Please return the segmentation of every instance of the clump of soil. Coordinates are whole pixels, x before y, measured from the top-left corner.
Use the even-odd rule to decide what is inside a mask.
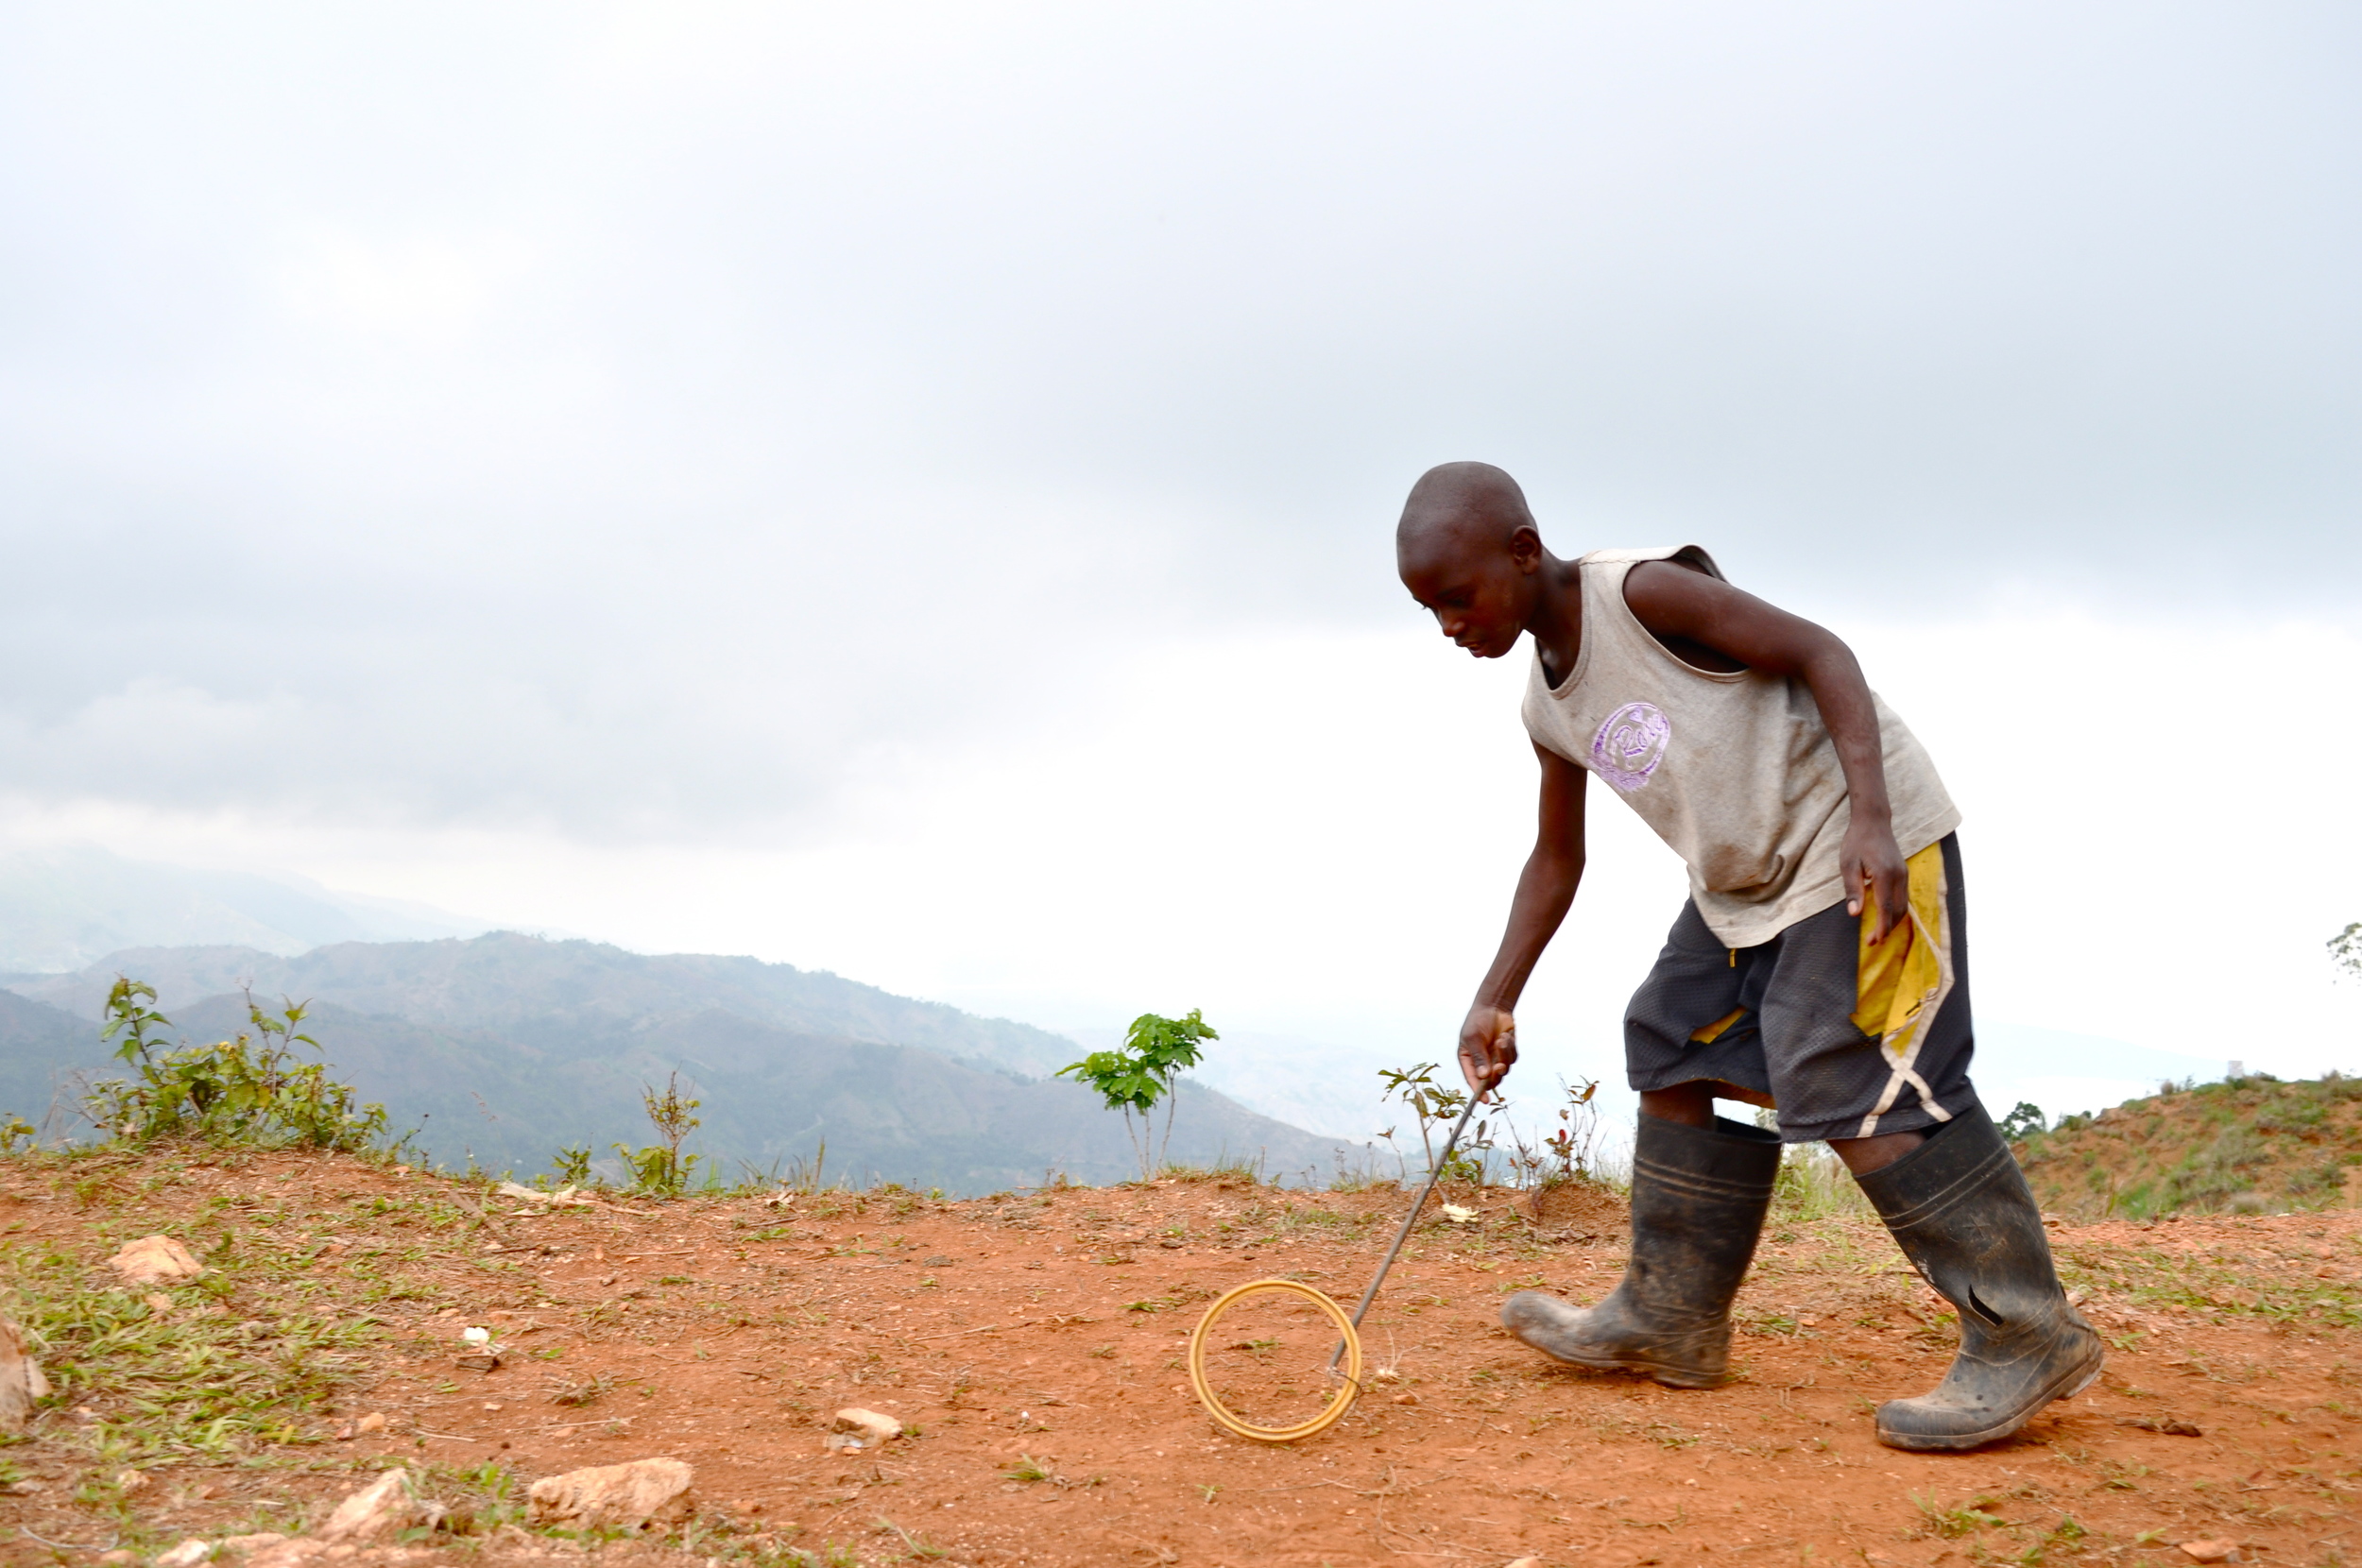
[[[2085,1218],[2148,1219],[2169,1213],[2306,1211],[2362,1202],[2362,1079],[2336,1075],[2287,1082],[2258,1073],[2203,1086],[2176,1087],[2086,1116],[2068,1116],[2052,1132],[2034,1134],[2018,1146],[2019,1157],[2045,1211]]]
[[[36,1329],[57,1390],[27,1440],[0,1449],[0,1560],[71,1560],[304,1524],[385,1464],[412,1465],[452,1525],[408,1549],[424,1564],[537,1562],[595,1547],[534,1531],[518,1502],[533,1480],[583,1466],[671,1456],[694,1466],[695,1517],[629,1552],[668,1562],[1039,1565],[1429,1562],[1612,1564],[2156,1562],[2180,1541],[2231,1541],[2263,1562],[2334,1561],[2362,1493],[2362,1212],[2054,1227],[2061,1269],[2114,1347],[2104,1378],[2003,1445],[1969,1456],[1904,1455],[1874,1444],[1867,1404],[1931,1388],[1950,1357],[1954,1324],[1874,1223],[1774,1216],[1738,1305],[1737,1382],[1691,1392],[1553,1366],[1498,1327],[1499,1299],[1532,1287],[1592,1302],[1620,1275],[1626,1236],[1607,1193],[1461,1195],[1474,1220],[1423,1220],[1363,1331],[1371,1383],[1346,1417],[1318,1440],[1275,1449],[1225,1437],[1188,1393],[1184,1339],[1212,1296],[1254,1277],[1294,1276],[1351,1303],[1398,1222],[1405,1193],[1281,1191],[1235,1177],[937,1202],[897,1190],[554,1205],[350,1158],[164,1151],[0,1159],[0,1311]],[[1225,1350],[1238,1378],[1266,1377],[1276,1409],[1310,1388],[1278,1358],[1327,1345],[1288,1327],[1244,1329]],[[127,1238],[175,1236],[208,1270],[177,1286],[125,1287],[102,1264]],[[854,1449],[830,1423],[847,1406],[884,1412],[907,1434]],[[480,1365],[468,1327],[489,1328],[498,1367]]]
[[[1519,1205],[1519,1211],[1546,1231],[1560,1233],[1561,1240],[1589,1242],[1622,1235],[1629,1223],[1628,1202],[1612,1188],[1593,1181],[1579,1179],[1552,1183],[1534,1189]]]

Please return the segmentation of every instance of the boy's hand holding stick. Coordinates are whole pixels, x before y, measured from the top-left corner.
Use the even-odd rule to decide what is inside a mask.
[[[1461,1031],[1459,1060],[1464,1078],[1476,1099],[1481,1099],[1498,1085],[1517,1059],[1515,1018],[1510,1012],[1481,1001],[1471,1008]]]

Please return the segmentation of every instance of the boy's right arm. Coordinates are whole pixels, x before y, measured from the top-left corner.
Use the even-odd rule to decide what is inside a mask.
[[[1536,843],[1520,877],[1503,940],[1462,1028],[1459,1061],[1471,1090],[1480,1094],[1498,1085],[1516,1059],[1512,1014],[1530,975],[1569,909],[1584,867],[1584,814],[1587,772],[1564,758],[1536,745],[1542,770]]]

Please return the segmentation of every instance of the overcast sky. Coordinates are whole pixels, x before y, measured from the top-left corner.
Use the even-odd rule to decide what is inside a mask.
[[[1532,762],[1514,712],[1522,667],[1471,668],[1394,583],[1388,530],[1410,480],[1436,460],[1489,458],[1524,479],[1554,548],[1698,540],[1737,579],[1848,634],[1962,798],[1985,1014],[2296,1068],[2355,1065],[2362,991],[2333,986],[2319,942],[2362,910],[2353,683],[2362,634],[2362,13],[2340,6],[11,6],[0,28],[0,837],[257,868],[655,947],[751,951],[1057,1025],[1202,1005],[1220,1021],[1442,1051],[1491,948],[1530,827]],[[1528,1020],[1575,1069],[1612,1067],[1614,1018],[1682,896],[1671,860],[1620,819]]]

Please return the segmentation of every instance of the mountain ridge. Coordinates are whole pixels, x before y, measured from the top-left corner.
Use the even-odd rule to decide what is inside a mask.
[[[9,1010],[0,1016],[0,1090],[24,1096],[34,1089],[26,1051],[49,1048],[64,1071],[107,1069],[95,1025],[118,973],[156,985],[159,1006],[189,1038],[224,1038],[247,1029],[245,986],[267,1006],[283,995],[310,1004],[306,1024],[344,1077],[440,1160],[530,1171],[547,1168],[559,1150],[647,1142],[639,1093],[678,1069],[705,1103],[691,1145],[726,1171],[778,1171],[814,1160],[825,1138],[831,1169],[964,1193],[1033,1184],[1053,1170],[1099,1184],[1136,1174],[1121,1121],[1080,1085],[1041,1075],[1083,1053],[1070,1039],[1007,1019],[985,1019],[819,971],[719,955],[637,955],[609,945],[498,932],[472,938],[389,944],[343,943],[287,957],[234,946],[128,949],[72,974],[9,979]],[[1268,1169],[1321,1171],[1358,1156],[1348,1140],[1323,1137],[1258,1114],[1199,1083],[1180,1085],[1172,1157],[1195,1165],[1258,1158]],[[78,1029],[82,1043],[60,1051],[60,1029]],[[7,1044],[9,1017],[24,1043]]]
[[[480,934],[492,923],[416,903],[343,892],[301,877],[193,867],[133,860],[92,844],[54,844],[0,854],[0,971],[22,973],[71,971],[113,952],[143,946],[233,942],[270,953],[292,954],[341,940],[392,941]]]

